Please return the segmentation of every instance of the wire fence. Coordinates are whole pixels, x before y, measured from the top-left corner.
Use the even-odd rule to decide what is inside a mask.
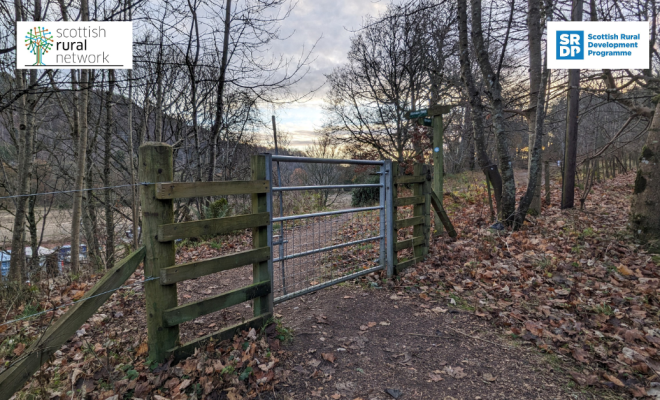
[[[112,293],[118,290],[125,289],[130,289],[142,285],[147,282],[160,279],[160,277],[151,277],[143,280],[130,285],[126,285],[94,295],[95,296],[84,297],[78,300],[73,301],[45,310],[23,317],[10,320],[3,323],[0,323],[0,327],[12,324],[26,320],[38,317],[45,314],[56,311],[60,309],[69,307],[78,303],[86,301],[96,297],[99,297],[109,293]]]
[[[121,188],[139,186],[143,186],[155,184],[150,182],[139,182],[141,183],[120,185],[92,188],[76,189],[57,191],[45,192],[25,194],[17,195],[13,195],[0,197],[0,200],[27,197],[32,197],[44,195],[51,195],[72,193],[102,190]]]
[[[315,217],[298,220],[282,221],[282,232],[276,222],[274,228],[273,247],[274,261],[273,276],[275,297],[279,297],[346,276],[353,273],[379,266],[380,242],[380,210],[366,211]],[[280,254],[279,241],[283,241]]]

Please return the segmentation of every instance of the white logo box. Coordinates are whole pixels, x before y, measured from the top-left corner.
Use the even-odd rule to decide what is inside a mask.
[[[17,69],[132,69],[133,43],[132,22],[128,21],[51,22],[47,21],[30,22],[20,21],[17,25]]]
[[[635,22],[622,22],[563,21],[559,22],[548,22],[547,36],[548,54],[548,69],[642,69],[649,68],[649,37],[650,25],[649,21]],[[558,48],[557,31],[573,31],[583,32],[583,44],[584,56],[583,60],[575,59],[558,59],[557,54]],[[626,35],[625,40],[622,35]]]

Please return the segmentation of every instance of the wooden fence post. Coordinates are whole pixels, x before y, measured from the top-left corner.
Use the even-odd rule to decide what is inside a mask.
[[[426,203],[416,204],[413,207],[413,217],[422,217],[426,222],[426,219],[424,215],[426,210]],[[414,256],[416,262],[419,257],[420,261],[424,257],[426,238],[422,244],[414,245]],[[424,189],[427,182],[413,183],[413,196],[425,196]],[[413,226],[413,237],[425,237],[425,223],[418,225]],[[413,176],[425,176],[424,165],[415,162]]]
[[[390,188],[391,192],[390,196],[391,202],[391,207],[389,207],[390,215],[388,215],[389,226],[388,227],[389,232],[388,237],[388,245],[391,249],[392,257],[388,261],[388,269],[387,274],[390,278],[395,272],[396,265],[398,264],[398,256],[396,248],[398,237],[398,231],[395,227],[397,219],[397,213],[396,200],[398,196],[396,180],[399,174],[399,164],[396,160],[391,163],[390,180]]]
[[[422,174],[427,180],[422,184],[424,199],[424,232],[424,256],[428,256],[431,233],[431,198],[430,194],[432,190],[431,183],[431,167],[428,165],[423,165],[422,170]],[[436,212],[437,220],[441,224],[435,229],[441,233],[443,227],[442,222]]]
[[[254,155],[251,159],[252,180],[264,180],[270,177],[266,169],[271,167],[266,163],[266,156],[262,155]],[[273,312],[273,292],[272,289],[268,294],[254,299],[253,312],[255,317]],[[263,261],[253,264],[253,283],[271,281],[271,285],[273,284],[271,275],[269,269],[269,261]],[[257,194],[252,194],[252,211],[254,214],[268,212],[268,193],[259,193]],[[253,229],[253,248],[257,248],[268,247],[268,226],[262,226]]]
[[[173,178],[173,150],[170,145],[158,142],[147,142],[139,147],[139,181],[151,183],[140,187],[140,196],[142,211],[142,227],[143,239],[146,249],[146,254],[144,266],[145,278],[160,277],[160,270],[175,265],[175,246],[173,241],[159,242],[157,237],[159,225],[174,223],[173,203],[171,199],[160,200],[156,198],[156,182],[171,182]],[[162,286],[159,280],[153,280],[145,283],[145,292],[149,351],[149,358],[160,363],[167,357],[167,351],[178,345],[179,335],[179,329],[178,325],[168,327],[164,325],[163,311],[177,306],[177,290],[176,283]]]
[[[443,185],[444,177],[444,147],[443,143],[444,129],[444,125],[442,113],[434,116],[432,121],[433,129],[433,182],[432,189],[440,200],[441,202],[443,199],[443,193],[444,189]],[[443,227],[440,216],[436,214],[434,219],[435,225],[435,229],[434,236],[438,236],[442,235]]]

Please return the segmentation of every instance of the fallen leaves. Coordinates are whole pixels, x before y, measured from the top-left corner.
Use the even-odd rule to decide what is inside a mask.
[[[13,351],[13,354],[18,357],[22,355],[26,347],[24,343],[20,342],[16,345],[16,346]]]
[[[336,357],[334,353],[323,353],[321,354],[323,359],[329,362],[334,363],[336,359]]]
[[[545,208],[518,232],[489,230],[487,200],[465,201],[465,197],[449,196],[446,201],[452,203],[450,217],[460,235],[456,240],[433,240],[427,259],[406,270],[398,286],[406,289],[390,295],[391,300],[407,298],[424,306],[431,300],[438,302],[425,310],[440,314],[448,309],[469,307],[473,314],[491,320],[510,334],[532,342],[545,353],[556,353],[570,358],[594,371],[573,378],[581,385],[604,385],[610,387],[623,387],[635,396],[647,389],[654,375],[660,374],[660,304],[657,300],[660,289],[660,259],[646,253],[633,239],[627,229],[629,209],[629,195],[634,174],[623,174],[594,186],[590,199],[599,199],[586,203],[586,211],[563,211],[555,206]],[[552,195],[552,204],[559,204],[560,186],[555,186]],[[471,188],[470,197],[477,199],[486,198],[484,193]],[[517,195],[522,195],[525,188],[520,186]],[[404,258],[409,250],[403,250],[399,256]],[[437,305],[450,305],[447,309]]]
[[[148,344],[147,342],[142,342],[139,346],[136,351],[136,355],[137,357],[141,357],[147,354],[149,349]]]
[[[441,373],[441,371],[436,371],[429,373],[429,377],[432,382],[438,382],[443,380],[442,376],[440,375]]]
[[[625,387],[625,386],[622,381],[615,377],[606,373],[604,373],[603,376],[605,378],[609,381],[615,384],[616,386],[621,387]]]
[[[461,379],[467,376],[462,367],[457,367],[445,366],[442,372],[452,377],[457,379]]]

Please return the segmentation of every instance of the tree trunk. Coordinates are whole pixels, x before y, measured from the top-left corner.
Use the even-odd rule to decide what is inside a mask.
[[[32,255],[29,264],[28,270],[31,274],[35,274],[39,269],[39,244],[37,224],[36,216],[35,212],[36,200],[36,196],[29,197],[28,206],[27,223],[30,236],[30,244]],[[30,277],[30,279],[34,281],[34,278]]]
[[[75,185],[75,191],[73,195],[73,200],[71,243],[71,270],[75,273],[79,272],[80,229],[82,210],[84,180],[86,169],[86,157],[88,133],[88,117],[89,85],[89,71],[85,69],[80,71],[80,85],[81,95],[79,105],[79,119],[77,136],[78,140],[77,147],[77,173]],[[89,21],[89,11],[88,0],[81,0],[81,21]]]
[[[502,90],[499,79],[494,71],[490,62],[488,50],[483,37],[481,0],[471,0],[472,8],[472,39],[477,55],[478,63],[487,87],[487,94],[491,102],[493,127],[495,134],[499,163],[502,173],[502,188],[500,210],[500,217],[507,225],[513,223],[516,203],[515,192],[516,191],[512,160],[509,151],[508,137],[504,129],[504,120]],[[492,180],[495,188],[498,182]]]
[[[502,189],[502,180],[497,166],[490,159],[487,153],[483,122],[484,120],[484,110],[479,91],[476,86],[471,71],[471,65],[469,53],[467,18],[467,5],[466,0],[458,0],[459,37],[461,76],[470,105],[472,128],[478,164],[486,176],[486,179],[492,184],[495,196],[498,213],[501,207]]]
[[[18,103],[19,107],[18,152],[18,169],[17,174],[18,182],[15,195],[26,195],[30,190],[30,183],[33,161],[33,145],[36,128],[34,114],[38,99],[37,94],[30,90],[30,93],[22,96]],[[28,197],[17,197],[15,205],[16,206],[12,234],[12,255],[10,262],[9,279],[22,284],[26,275],[24,241]],[[26,86],[26,71],[16,69],[15,74],[17,90],[22,91]],[[34,5],[33,21],[41,21],[41,0],[35,0]],[[16,21],[28,20],[22,14],[22,2],[15,1],[15,13]],[[37,70],[29,70],[29,86],[36,85],[37,81]]]
[[[99,252],[98,224],[97,215],[97,202],[92,191],[82,191],[82,219],[84,234],[87,246],[87,261],[96,269],[100,269],[103,264]],[[94,183],[92,165],[94,161],[92,155],[98,133],[95,129],[92,142],[87,150],[86,171],[85,169],[84,187],[90,188],[94,187]],[[100,120],[96,124],[98,129]]]
[[[567,124],[565,138],[565,148],[563,166],[562,193],[562,198],[561,209],[574,208],[576,164],[578,129],[579,97],[580,69],[571,69],[568,74],[567,115]],[[572,21],[582,21],[583,0],[573,0],[572,7]]]
[[[215,121],[212,127],[210,148],[209,167],[207,177],[207,181],[213,181],[217,162],[217,151],[219,134],[222,127],[222,115],[224,107],[224,94],[228,56],[229,37],[231,18],[231,0],[226,0],[226,11],[224,25],[223,49],[221,65],[217,91],[215,117]]]
[[[640,162],[635,181],[631,206],[631,224],[635,235],[644,242],[648,244],[651,252],[660,253],[660,210],[660,101],[656,106],[646,142],[639,158]]]
[[[108,72],[108,91],[106,101],[106,128],[104,134],[104,161],[103,178],[104,186],[108,187],[111,186],[111,175],[112,139],[114,132],[113,100],[115,81],[115,72],[111,68]],[[115,238],[114,213],[112,198],[113,191],[107,188],[104,192],[106,233],[105,248],[106,269],[112,268],[114,264],[114,255],[115,251],[114,242]]]
[[[545,201],[546,207],[550,206],[551,199],[550,188],[550,165],[549,161],[545,161],[544,169],[545,180],[544,184],[545,188]]]
[[[532,202],[533,197],[537,192],[537,183],[540,187],[541,167],[541,151],[543,144],[543,133],[545,114],[545,100],[546,84],[548,79],[549,71],[546,65],[544,65],[537,98],[536,115],[534,119],[536,122],[534,133],[535,138],[530,156],[531,158],[530,167],[531,165],[529,180],[526,192],[520,200],[514,224],[514,229],[522,227],[526,215]],[[546,63],[547,61],[547,52],[546,54]]]
[[[527,18],[529,50],[529,59],[530,67],[529,72],[530,82],[528,110],[527,114],[528,130],[528,180],[532,173],[532,150],[535,144],[536,115],[535,108],[537,104],[542,74],[542,61],[541,38],[542,34],[541,23],[541,0],[528,0],[528,14]],[[538,174],[538,180],[535,184],[536,189],[533,195],[529,210],[533,214],[539,214],[541,211],[541,203],[540,199],[541,187],[541,174]]]

